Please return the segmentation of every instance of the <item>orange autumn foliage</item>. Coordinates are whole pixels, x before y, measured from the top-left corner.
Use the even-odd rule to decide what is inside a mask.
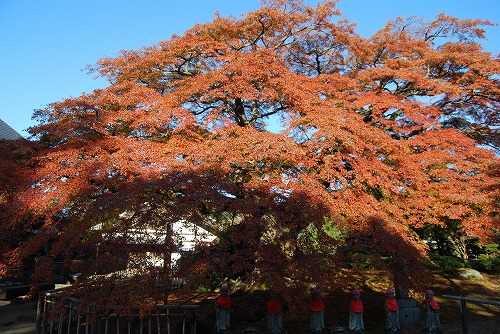
[[[478,41],[485,36],[481,26],[492,23],[480,20],[460,20],[442,14],[430,23],[414,18],[393,20],[370,38],[362,38],[336,8],[333,0],[310,6],[299,0],[268,1],[263,7],[240,18],[215,17],[212,22],[197,25],[184,33],[140,50],[124,51],[117,57],[102,59],[90,70],[109,79],[109,87],[58,102],[34,113],[40,124],[30,130],[37,142],[30,148],[9,147],[10,156],[1,159],[2,190],[1,199],[2,228],[0,270],[26,266],[26,261],[40,258],[42,245],[49,243],[48,256],[63,255],[65,259],[96,259],[87,264],[84,277],[118,270],[130,253],[173,251],[174,241],[137,250],[125,236],[130,229],[147,228],[166,232],[170,223],[182,220],[192,222],[217,234],[221,242],[213,247],[199,247],[199,256],[187,264],[183,275],[194,282],[210,271],[225,277],[243,276],[252,282],[265,282],[289,298],[297,297],[292,292],[308,283],[347,282],[357,270],[352,254],[362,253],[385,265],[379,258],[390,258],[396,281],[402,282],[396,269],[403,269],[403,284],[418,285],[428,248],[414,231],[426,224],[442,225],[445,219],[460,220],[466,234],[486,240],[500,227],[498,212],[498,157],[483,145],[495,146],[495,129],[498,125],[500,59],[483,50]],[[142,259],[135,263],[141,272],[166,273]],[[154,292],[154,286],[137,279],[141,298]],[[117,301],[123,291],[112,288],[108,298]]]

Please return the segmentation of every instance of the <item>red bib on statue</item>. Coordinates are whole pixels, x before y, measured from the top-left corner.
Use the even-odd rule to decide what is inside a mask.
[[[280,312],[281,310],[281,305],[279,301],[275,299],[272,299],[267,302],[266,308],[268,313],[276,314]]]
[[[356,300],[352,299],[351,302],[351,311],[355,313],[362,313],[363,311],[363,304],[361,300]]]
[[[436,311],[439,310],[439,305],[435,300],[431,299],[425,299],[425,301],[429,303],[431,309],[436,310]]]
[[[398,311],[399,307],[396,299],[394,298],[388,298],[386,302],[388,310],[393,311],[393,312]]]
[[[227,296],[219,296],[217,300],[218,306],[223,309],[230,309],[231,305],[231,297]]]
[[[320,299],[314,300],[314,299],[310,301],[310,310],[314,312],[319,312],[323,310],[325,308],[322,300]]]

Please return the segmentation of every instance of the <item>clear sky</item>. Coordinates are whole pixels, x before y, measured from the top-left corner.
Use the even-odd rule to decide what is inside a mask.
[[[173,34],[181,34],[196,23],[210,22],[217,10],[222,16],[233,15],[237,17],[260,6],[260,0],[193,0],[184,2],[171,0],[0,0],[0,118],[22,135],[27,137],[26,128],[36,124],[30,119],[34,109],[42,108],[49,103],[71,97],[105,86],[106,82],[86,73],[85,67],[103,57],[116,56],[120,50],[138,49],[168,39]],[[406,17],[414,15],[431,20],[441,12],[462,18],[480,18],[500,23],[500,0],[341,0],[338,6],[349,19],[358,24],[358,33],[367,38],[384,26],[387,21],[398,16]],[[484,43],[485,50],[500,54],[500,27],[487,28],[488,41]],[[309,0],[312,4],[318,1]]]

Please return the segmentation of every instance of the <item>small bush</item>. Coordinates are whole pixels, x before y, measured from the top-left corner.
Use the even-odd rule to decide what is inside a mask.
[[[448,274],[453,274],[463,268],[469,268],[470,266],[461,259],[453,256],[448,256],[431,253],[430,256],[431,261],[430,268],[441,271]]]
[[[500,273],[500,245],[496,244],[489,244],[484,246],[483,247],[483,252],[475,259],[470,261],[473,268],[479,271],[488,272],[486,273],[496,274]]]

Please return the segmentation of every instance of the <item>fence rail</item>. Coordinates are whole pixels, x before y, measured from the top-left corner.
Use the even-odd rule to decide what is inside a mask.
[[[140,308],[126,308],[116,305],[107,305],[101,313],[91,315],[88,309],[84,309],[78,298],[66,298],[63,302],[62,312],[54,307],[63,289],[54,289],[41,294],[38,301],[37,312],[36,330],[37,334],[69,334],[73,333],[80,334],[122,334],[126,333],[155,334],[165,333],[170,334],[173,325],[179,326],[183,334],[195,334],[199,305],[161,305],[153,307],[147,314],[141,314]]]
[[[460,301],[460,306],[462,322],[462,333],[464,334],[468,334],[468,324],[467,309],[466,302],[469,302],[481,304],[488,304],[493,305],[500,306],[500,301],[487,300],[475,298],[471,298],[463,296],[459,296],[443,295],[442,297],[445,299],[456,300]]]

